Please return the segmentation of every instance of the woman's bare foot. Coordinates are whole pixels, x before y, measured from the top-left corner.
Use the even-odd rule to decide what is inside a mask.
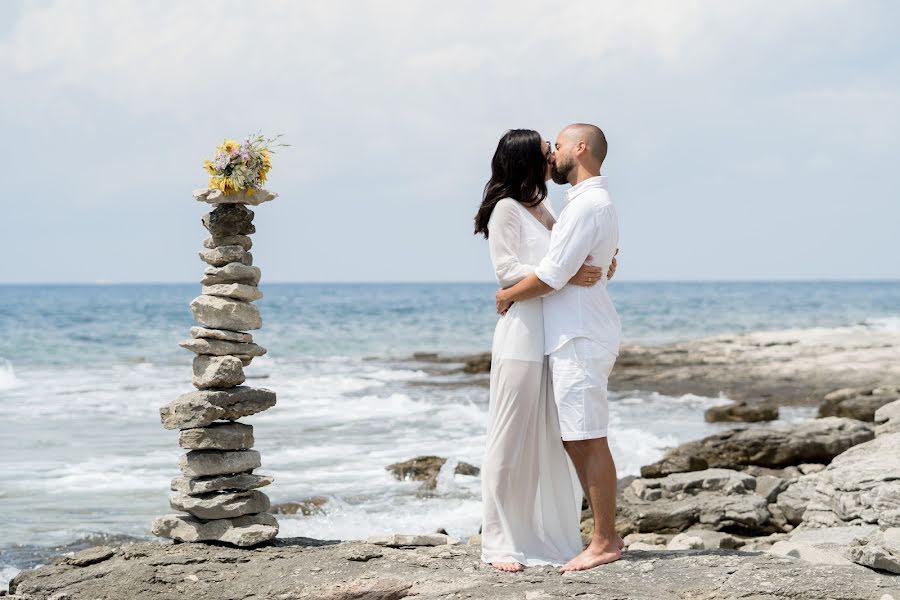
[[[610,563],[620,559],[622,550],[624,543],[622,539],[618,537],[613,541],[593,541],[578,555],[571,560],[559,570],[561,573],[591,569],[601,565]]]
[[[515,562],[494,562],[489,564],[494,568],[501,571],[510,572],[520,572],[524,570],[524,566],[519,563]]]

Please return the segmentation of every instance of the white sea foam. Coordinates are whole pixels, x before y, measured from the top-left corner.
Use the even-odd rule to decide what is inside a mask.
[[[16,377],[13,365],[10,361],[4,358],[0,358],[0,390],[9,390],[23,386],[23,382]]]

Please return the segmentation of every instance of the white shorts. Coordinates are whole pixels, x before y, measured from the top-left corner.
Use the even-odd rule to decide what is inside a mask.
[[[607,437],[608,421],[608,380],[617,356],[587,337],[579,337],[570,340],[549,355],[549,359],[555,400],[558,410],[561,435],[564,441],[582,440]]]

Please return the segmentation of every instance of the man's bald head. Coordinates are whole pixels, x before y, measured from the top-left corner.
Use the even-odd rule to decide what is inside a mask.
[[[580,142],[584,142],[591,156],[596,162],[599,169],[606,157],[608,148],[606,137],[601,129],[595,125],[580,123],[568,125],[559,135],[564,137],[574,145]]]

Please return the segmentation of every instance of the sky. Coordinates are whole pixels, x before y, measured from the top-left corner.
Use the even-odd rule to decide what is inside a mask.
[[[281,134],[289,145],[274,156],[268,187],[280,197],[257,209],[253,256],[266,281],[492,281],[486,241],[472,235],[472,223],[497,141],[507,128],[535,128],[551,141],[570,122],[593,122],[605,130],[611,148],[603,170],[620,217],[620,280],[900,279],[900,195],[896,175],[900,152],[900,3],[887,0],[681,0],[454,1],[200,2],[115,0],[18,2],[0,2],[0,161],[6,174],[0,200],[5,251],[0,283],[77,282],[197,282],[205,265],[196,257],[206,233],[199,220],[207,206],[193,200],[192,191],[207,184],[202,162],[224,138],[241,138],[250,133]],[[566,188],[551,184],[551,201],[560,210]]]

